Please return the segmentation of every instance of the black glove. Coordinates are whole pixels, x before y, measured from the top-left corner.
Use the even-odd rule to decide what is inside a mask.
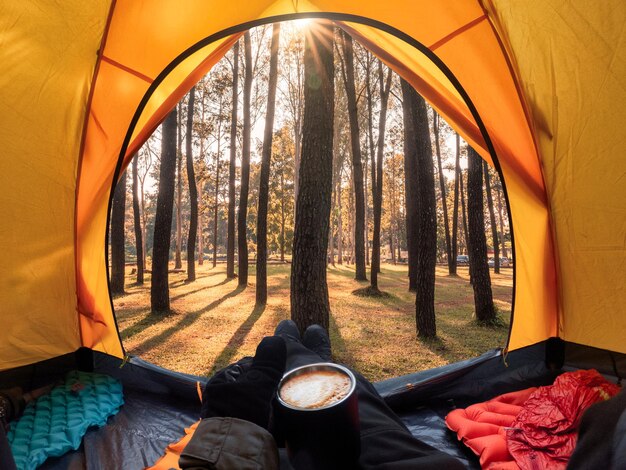
[[[201,413],[201,418],[220,417],[233,417],[252,422],[266,429],[268,428],[270,417],[270,406],[280,380],[284,374],[286,358],[286,345],[282,337],[273,336],[264,338],[257,348],[255,356],[250,363],[238,365],[238,375],[235,381],[229,380],[229,374],[218,374],[206,384],[203,394],[203,403]]]

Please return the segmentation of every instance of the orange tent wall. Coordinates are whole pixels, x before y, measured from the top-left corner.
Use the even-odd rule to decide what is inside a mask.
[[[183,9],[174,1],[150,1],[118,2],[114,9],[98,75],[95,82],[78,182],[76,250],[78,305],[83,344],[116,355],[121,354],[107,287],[103,246],[108,202],[116,162],[133,115],[153,80],[179,55],[204,38],[234,26],[280,14],[331,12],[373,19],[405,33],[430,49],[444,62],[470,96],[492,140],[502,168],[507,186],[515,231],[516,265],[515,319],[510,344],[513,349],[540,341],[557,333],[556,323],[558,310],[554,251],[541,168],[527,119],[503,50],[489,19],[479,3],[474,1],[461,2],[399,1],[390,2],[366,1],[318,1],[310,2],[262,1],[247,3],[245,8],[232,1],[215,1],[211,5],[215,15],[206,14],[206,2],[188,2]],[[429,60],[411,46],[370,26],[356,24],[353,17],[349,27],[358,38],[378,46],[380,55],[429,99],[464,136],[478,145],[482,155],[488,158],[484,142],[459,94],[433,67]],[[198,77],[220,58],[232,41],[227,37],[194,54],[179,64],[172,76],[162,84],[152,99],[134,132],[133,145],[126,154],[125,165],[142,140],[192,84],[190,77]],[[418,76],[417,70],[431,72]]]

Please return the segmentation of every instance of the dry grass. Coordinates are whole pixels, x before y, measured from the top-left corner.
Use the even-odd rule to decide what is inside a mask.
[[[492,275],[494,297],[507,327],[489,328],[477,326],[473,318],[473,296],[466,268],[460,268],[460,277],[449,277],[445,267],[437,267],[436,300],[438,340],[424,341],[416,339],[414,297],[407,289],[406,266],[383,265],[379,281],[380,289],[390,295],[379,297],[366,297],[354,295],[353,291],[368,285],[354,280],[354,268],[345,266],[329,267],[328,280],[331,307],[330,332],[335,360],[352,366],[374,381],[439,366],[478,355],[490,348],[503,346],[507,339],[512,289],[512,269],[505,269],[501,275]],[[255,308],[254,293],[254,265],[251,270],[250,285],[245,289],[237,287],[237,280],[226,279],[224,264],[212,269],[207,263],[199,267],[196,282],[185,284],[185,273],[170,274],[171,315],[157,316],[149,314],[149,274],[144,287],[133,286],[134,279],[127,277],[127,294],[113,299],[119,327],[127,352],[167,368],[197,375],[209,375],[215,370],[245,355],[253,355],[257,344],[265,335],[271,335],[279,321],[289,317],[289,287],[290,265],[269,265],[268,270],[268,302],[265,308]]]

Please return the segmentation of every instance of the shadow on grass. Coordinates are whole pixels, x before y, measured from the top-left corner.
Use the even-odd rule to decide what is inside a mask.
[[[234,290],[220,298],[212,302],[205,307],[199,310],[185,314],[182,319],[175,324],[160,333],[159,334],[148,339],[142,343],[136,346],[136,350],[141,352],[143,354],[164,342],[177,332],[190,326],[194,323],[204,314],[214,309],[220,305],[226,300],[235,296],[242,292],[245,288],[245,286],[237,286]],[[150,324],[152,324],[159,320],[159,318],[163,318],[163,316],[157,316],[153,318]],[[147,318],[151,318],[150,314]]]
[[[211,272],[199,274],[196,275],[196,278],[194,282],[204,278],[212,277],[217,275],[222,274],[222,271],[217,271],[215,272]],[[170,283],[170,287],[173,288],[184,286],[190,284],[188,283],[185,277],[185,279],[176,280],[176,281]]]
[[[444,359],[448,362],[450,362],[456,359],[454,355],[450,353],[450,349],[441,337],[438,336],[434,338],[428,338],[418,337],[417,340],[426,348],[431,351],[434,355]]]
[[[333,354],[332,353],[333,359],[354,368],[356,364],[354,356],[350,352],[332,313],[329,317],[329,334],[331,338],[331,343]]]
[[[170,298],[171,301],[178,300],[180,299],[199,292],[205,290],[221,286],[230,282],[234,280],[231,278],[225,278],[225,279],[218,283],[214,285],[206,285],[197,289],[182,293],[174,296]]]
[[[243,344],[247,336],[253,327],[265,310],[266,306],[265,304],[260,305],[256,304],[248,317],[234,333],[220,354],[217,356],[211,369],[205,371],[204,375],[209,376],[213,375],[213,373],[229,364],[233,359],[239,349]]]

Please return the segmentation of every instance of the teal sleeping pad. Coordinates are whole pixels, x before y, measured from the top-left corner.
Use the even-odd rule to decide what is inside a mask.
[[[53,388],[51,392],[28,404],[21,418],[11,425],[8,438],[18,470],[31,470],[36,468],[48,458],[60,456],[71,450],[77,449],[89,427],[104,425],[109,417],[117,413],[124,402],[121,382],[106,375],[73,371],[66,375],[64,383]]]

